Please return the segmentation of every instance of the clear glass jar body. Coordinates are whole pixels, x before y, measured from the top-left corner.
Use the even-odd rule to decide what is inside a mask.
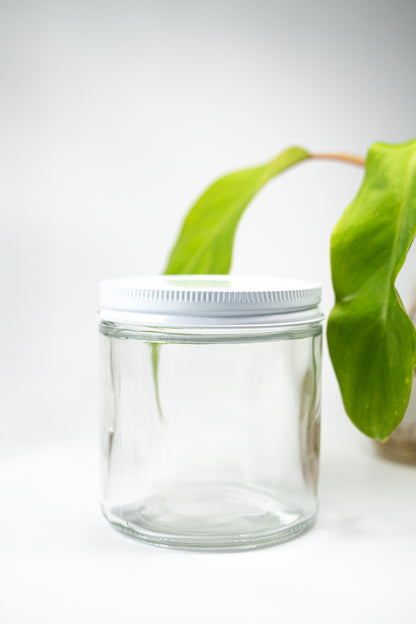
[[[101,321],[102,397],[101,448],[102,454],[102,509],[108,520],[117,528],[142,540],[159,545],[193,549],[222,550],[254,548],[288,540],[312,526],[317,510],[317,492],[320,428],[321,324],[261,329],[193,330],[156,329]]]

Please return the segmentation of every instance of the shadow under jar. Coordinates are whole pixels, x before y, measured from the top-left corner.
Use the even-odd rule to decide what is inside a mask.
[[[316,515],[320,428],[320,388],[322,315],[319,309],[320,287],[314,284],[268,278],[247,278],[231,276],[160,276],[109,280],[101,283],[100,320],[102,379],[101,453],[102,457],[102,511],[113,526],[141,540],[162,546],[206,550],[248,549],[275,544],[299,535],[312,525]]]

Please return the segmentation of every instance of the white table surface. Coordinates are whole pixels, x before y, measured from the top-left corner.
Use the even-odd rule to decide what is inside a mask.
[[[167,550],[139,543],[113,530],[100,514],[98,503],[96,447],[90,437],[83,443],[68,439],[60,444],[40,443],[27,444],[20,454],[6,452],[0,461],[1,501],[0,561],[1,571],[0,622],[4,624],[25,623],[100,623],[128,621],[147,622],[280,622],[302,624],[317,622],[339,624],[355,622],[413,624],[416,620],[415,561],[416,549],[416,469],[382,460],[374,454],[370,443],[356,432],[335,449],[323,446],[320,490],[321,506],[317,524],[310,532],[288,543],[256,551],[236,553],[204,553]]]

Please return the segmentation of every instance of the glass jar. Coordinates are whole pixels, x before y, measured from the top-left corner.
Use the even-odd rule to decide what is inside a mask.
[[[109,280],[101,283],[100,325],[102,372],[102,409],[101,442],[103,488],[102,511],[111,524],[127,534],[157,545],[191,549],[226,550],[254,548],[286,541],[311,527],[316,516],[320,429],[320,388],[322,315],[319,310],[320,286],[293,281],[229,276],[162,276]]]

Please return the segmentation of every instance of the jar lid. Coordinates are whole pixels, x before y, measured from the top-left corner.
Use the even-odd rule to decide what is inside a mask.
[[[162,275],[157,276],[129,277],[105,280],[100,283],[100,318],[107,321],[137,323],[155,326],[182,327],[193,326],[268,325],[317,321],[323,318],[317,307],[321,298],[321,287],[314,283],[268,277],[247,277],[231,275]]]

